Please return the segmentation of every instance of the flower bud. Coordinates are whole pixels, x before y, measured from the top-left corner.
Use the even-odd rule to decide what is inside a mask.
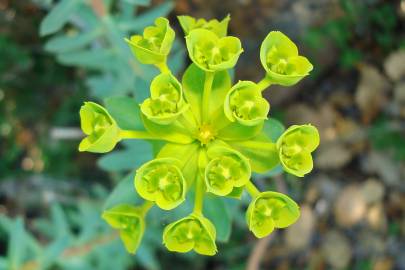
[[[267,119],[267,115],[270,109],[270,106],[266,99],[263,98],[260,90],[258,89],[256,84],[250,81],[240,81],[235,85],[234,85],[228,93],[225,99],[224,106],[224,112],[227,118],[232,122],[236,121],[243,125],[248,126],[253,126],[258,124],[262,122]]]
[[[172,158],[157,158],[141,166],[137,171],[135,177],[135,188],[139,195],[146,200],[153,201],[161,208],[165,210],[170,210],[178,206],[185,200],[186,188],[186,182],[180,169],[179,161]]]
[[[267,36],[261,45],[260,54],[260,59],[269,79],[273,83],[285,86],[290,86],[295,84],[303,78],[308,75],[313,68],[312,64],[308,60],[307,58],[298,55],[298,50],[296,46],[289,38],[279,31],[272,31]]]
[[[281,163],[286,171],[299,177],[302,177],[313,169],[313,163],[311,153],[318,147],[320,140],[318,130],[314,126],[307,124],[309,125],[294,125],[287,129],[280,137],[277,142],[277,147]]]
[[[175,33],[171,27],[170,28],[169,22],[166,18],[160,17],[155,20],[155,26],[149,26],[144,29],[143,36],[139,35],[130,36],[132,37],[126,40],[135,56],[141,63],[146,64],[155,64],[164,63],[170,51],[175,37]]]
[[[181,26],[186,36],[193,30],[196,29],[205,29],[211,31],[217,35],[219,37],[224,37],[227,35],[228,25],[230,20],[230,16],[228,15],[221,21],[220,22],[216,19],[214,19],[207,21],[204,19],[196,19],[190,16],[178,16],[178,19]]]
[[[186,43],[189,55],[192,61],[200,68],[206,71],[213,72],[233,68],[238,60],[239,56],[243,51],[240,40],[238,38],[230,36],[220,38],[214,33],[205,29],[194,29],[186,37]]]
[[[292,199],[285,195],[277,192],[271,192],[269,191],[260,193],[250,204],[246,213],[246,218],[249,229],[257,238],[262,238],[268,235],[276,228],[285,228],[296,222],[300,215],[298,206]]]
[[[192,214],[191,215],[170,224],[164,229],[163,236],[163,242],[169,251],[172,251],[184,253],[193,250],[199,254],[212,256],[218,251],[215,243],[216,233],[214,225],[206,218],[200,215]]]
[[[182,95],[182,89],[181,85],[178,81],[172,74],[168,73],[161,73],[152,80],[151,87],[151,97],[145,100],[141,105],[141,110],[144,115],[150,120],[158,124],[166,125],[171,123],[175,121],[184,111],[188,109],[188,105],[184,101]]]
[[[111,227],[118,230],[120,234],[120,237],[126,248],[129,253],[135,253],[140,243],[144,233],[145,225],[143,216],[140,208],[125,204],[121,204],[103,212],[102,217]]]
[[[207,191],[219,196],[225,196],[231,193],[235,188],[244,186],[249,180],[251,175],[251,170],[249,162],[243,155],[236,151],[225,147],[212,147],[207,152],[208,157],[211,159],[205,169],[205,180]]]
[[[83,139],[80,143],[79,147],[79,151],[85,151],[97,153],[103,153],[111,151],[120,140],[119,134],[120,130],[114,119],[110,115],[105,108],[93,102],[85,102],[80,110],[81,126],[82,131],[88,136]]]

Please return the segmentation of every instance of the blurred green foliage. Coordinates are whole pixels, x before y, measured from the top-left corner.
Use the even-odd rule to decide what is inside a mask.
[[[400,24],[400,18],[396,15],[396,11],[392,5],[386,1],[363,1],[341,0],[339,1],[342,14],[336,18],[329,20],[325,23],[308,31],[304,37],[304,40],[307,45],[315,49],[322,49],[327,41],[339,50],[339,64],[344,68],[350,68],[361,60],[366,59],[372,59],[375,53],[385,54],[395,49],[405,45],[405,39],[399,39],[396,35],[396,29]],[[380,53],[374,50],[382,50]]]

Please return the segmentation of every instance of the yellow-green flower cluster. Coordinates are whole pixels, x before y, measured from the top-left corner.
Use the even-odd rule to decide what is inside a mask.
[[[276,228],[287,228],[299,218],[299,207],[289,196],[273,191],[259,191],[251,179],[252,173],[266,173],[280,164],[286,172],[301,177],[313,169],[312,154],[319,144],[319,133],[313,125],[295,125],[287,129],[277,140],[266,131],[269,122],[268,117],[270,105],[261,93],[272,84],[293,85],[311,72],[312,66],[306,58],[298,55],[298,49],[292,41],[279,31],[270,32],[263,42],[260,51],[260,59],[266,74],[261,82],[239,81],[233,84],[229,71],[233,69],[243,50],[239,38],[227,35],[229,16],[221,21],[198,19],[180,15],[179,20],[184,31],[188,53],[192,62],[179,81],[167,66],[167,59],[175,37],[175,33],[165,18],[156,18],[155,25],[147,27],[141,35],[136,35],[126,39],[135,57],[142,63],[156,66],[160,72],[150,84],[150,96],[143,103],[125,110],[119,107],[120,118],[135,114],[137,119],[126,119],[127,123],[139,119],[140,130],[128,130],[103,107],[93,102],[86,102],[80,110],[81,126],[86,136],[79,145],[79,150],[98,153],[110,152],[121,139],[158,140],[162,146],[157,151],[154,159],[137,168],[134,178],[134,190],[144,201],[142,205],[118,204],[104,211],[103,217],[110,226],[118,231],[128,252],[135,253],[140,243],[146,227],[145,216],[154,205],[166,211],[172,210],[184,203],[186,198],[195,200],[193,210],[178,220],[174,220],[163,229],[163,243],[169,251],[185,253],[192,250],[203,255],[214,255],[217,251],[216,241],[217,233],[213,222],[204,215],[204,199],[208,196],[239,198],[244,190],[251,195],[251,201],[246,212],[246,220],[249,230],[259,238],[267,236]]]

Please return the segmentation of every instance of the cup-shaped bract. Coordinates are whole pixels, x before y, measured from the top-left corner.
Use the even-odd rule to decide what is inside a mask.
[[[166,125],[173,122],[183,113],[188,109],[188,105],[184,102],[182,94],[182,86],[174,76],[170,73],[161,73],[153,79],[150,89],[151,93],[151,97],[145,100],[141,105],[141,111],[148,119],[158,124]]]
[[[299,177],[302,177],[313,169],[313,162],[311,154],[318,146],[320,141],[318,130],[313,125],[308,124],[306,125],[294,125],[289,128],[281,135],[277,141],[277,145],[280,161],[285,170],[290,173]]]
[[[284,34],[278,31],[272,31],[267,35],[262,44],[260,50],[260,59],[263,66],[271,83],[278,84],[285,86],[290,86],[295,84],[310,73],[309,72],[314,68],[307,58],[299,55],[297,46]]]
[[[158,64],[165,63],[167,57],[171,49],[175,36],[174,30],[170,27],[169,22],[166,18],[160,17],[155,20],[155,26],[149,26],[144,29],[143,36],[139,35],[134,35],[127,39],[126,40],[130,47],[132,52],[139,61],[144,64]]]
[[[80,110],[81,128],[83,132],[87,135],[79,144],[79,151],[85,151],[97,153],[103,153],[111,151],[120,140],[120,130],[117,124],[105,108],[93,102],[85,102]]]
[[[214,32],[204,29],[196,29],[191,31],[186,37],[186,43],[189,55],[192,61],[200,68],[205,71],[211,72],[229,69],[234,67],[240,55],[243,51],[240,40],[236,37],[228,36],[220,38]]]
[[[186,182],[182,173],[178,159],[168,158],[157,158],[142,165],[137,171],[135,177],[135,188],[139,195],[146,200],[153,201],[162,209],[166,210],[170,210],[180,205],[185,200],[186,188]]]
[[[144,217],[140,208],[130,205],[126,204],[122,204],[114,207],[103,212],[102,217],[111,227],[118,230],[122,241],[126,249],[130,253],[135,253],[140,243],[144,233],[145,227]]]
[[[250,204],[246,213],[246,220],[250,231],[258,238],[262,238],[268,235],[276,228],[285,228],[296,222],[300,215],[299,206],[289,197],[281,193],[268,191],[259,194]]]
[[[210,160],[205,169],[205,180],[207,191],[219,196],[225,196],[231,193],[234,188],[242,187],[249,181],[251,174],[251,170],[249,160],[235,150],[221,146],[216,146],[211,148],[206,152]]]
[[[230,20],[230,16],[228,14],[223,20],[219,21],[217,19],[213,19],[208,21],[202,18],[198,19],[194,18],[190,16],[178,16],[178,19],[181,26],[186,36],[193,30],[196,29],[204,29],[209,30],[213,32],[219,37],[224,37],[227,35],[228,25]]]
[[[211,256],[216,254],[217,250],[215,241],[216,237],[216,231],[214,225],[206,218],[198,214],[191,214],[191,215],[167,225],[163,233],[163,242],[169,251],[173,251],[183,253],[193,250],[199,254]]]
[[[268,113],[270,109],[270,106],[266,99],[263,98],[261,92],[258,88],[256,84],[250,81],[240,81],[232,87],[229,91],[225,99],[224,104],[224,112],[227,118],[232,122],[236,121],[243,125],[248,126],[253,126],[258,124],[264,121],[267,117]]]

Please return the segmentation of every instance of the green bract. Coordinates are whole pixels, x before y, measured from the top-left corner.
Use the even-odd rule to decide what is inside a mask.
[[[196,19],[190,16],[179,16],[177,17],[184,32],[186,36],[187,35],[189,34],[191,30],[198,29],[204,29],[209,30],[216,34],[219,37],[224,37],[227,35],[228,25],[230,20],[230,16],[228,15],[221,21],[216,20],[218,19],[214,19],[207,21],[204,19]]]
[[[186,186],[186,182],[179,167],[178,161],[170,158],[159,158],[151,161],[145,164],[139,169],[137,170],[135,178],[135,186],[136,190],[140,196],[147,200],[154,201],[161,209],[169,210],[175,208],[185,200]]]
[[[166,62],[166,58],[170,51],[175,37],[175,33],[171,27],[170,28],[169,21],[165,18],[160,17],[155,20],[155,26],[149,26],[144,29],[143,36],[139,35],[135,35],[130,38],[125,40],[129,45],[133,53],[140,62],[144,64],[158,64]]]
[[[262,122],[267,119],[267,115],[270,109],[270,106],[266,99],[263,98],[260,90],[258,89],[256,84],[250,81],[239,81],[236,85],[231,88],[226,97],[224,105],[224,112],[228,119],[233,122],[236,120],[242,125],[251,126],[256,125]]]
[[[242,50],[239,38],[226,36],[229,17],[221,21],[196,20],[187,16],[180,16],[179,20],[186,34],[187,49],[192,62],[184,73],[180,82],[165,64],[175,34],[165,18],[157,18],[155,26],[146,28],[143,37],[134,35],[129,42],[135,56],[142,62],[156,65],[160,72],[150,84],[150,96],[139,106],[131,97],[120,97],[106,102],[111,115],[101,106],[91,102],[85,103],[80,112],[83,132],[88,135],[79,146],[80,151],[103,152],[111,151],[120,139],[136,139],[153,140],[154,158],[144,164],[136,171],[134,182],[136,191],[143,202],[141,206],[119,205],[105,212],[102,217],[114,228],[119,230],[123,241],[129,252],[135,252],[144,230],[144,217],[154,204],[167,211],[176,208],[188,198],[195,203],[189,215],[168,225],[164,230],[163,242],[169,251],[188,252],[192,250],[202,255],[213,255],[217,252],[216,239],[218,232],[218,240],[226,240],[231,227],[227,205],[220,197],[241,198],[243,191],[247,191],[252,199],[246,214],[249,229],[259,238],[269,234],[276,228],[284,228],[295,222],[299,216],[299,209],[296,203],[286,195],[270,191],[260,192],[250,178],[253,173],[264,174],[276,168],[283,168],[287,172],[301,177],[312,170],[312,153],[319,144],[319,135],[315,127],[310,125],[292,126],[283,133],[284,127],[276,119],[268,119],[270,105],[261,93],[271,84],[289,85],[297,82],[313,68],[306,59],[298,55],[297,48],[289,39],[279,32],[271,32],[261,47],[261,60],[268,74],[259,82],[244,81],[232,82],[229,70],[234,67]],[[115,201],[127,200],[128,196],[119,197],[122,188],[118,187],[113,193]],[[188,204],[178,209],[189,209]]]
[[[294,223],[299,217],[299,207],[292,199],[285,195],[280,193],[267,191],[269,192],[261,192],[250,204],[246,213],[246,218],[249,228],[257,238],[262,238],[268,235],[276,228],[284,228],[289,226]]]
[[[188,108],[183,99],[181,85],[175,77],[170,73],[161,73],[160,75],[156,76],[153,80],[151,84],[151,97],[147,99],[142,103],[141,108],[142,113],[150,120],[156,123],[165,125],[171,123]]]
[[[277,140],[277,150],[278,148],[281,163],[286,171],[294,175],[302,177],[313,169],[313,163],[311,153],[318,147],[320,139],[317,129],[311,125],[293,125],[283,133],[283,135]]]
[[[85,102],[85,104],[81,107],[80,111],[81,127],[83,132],[88,136],[82,140],[79,146],[79,151],[85,151],[99,153],[103,153],[111,151],[115,146],[120,139],[119,132],[120,134],[120,130],[114,120],[106,110],[101,106],[93,102]]]
[[[261,45],[260,54],[260,59],[263,66],[266,71],[270,81],[273,83],[287,86],[294,85],[304,77],[308,75],[313,68],[312,64],[308,60],[307,58],[298,55],[298,50],[296,46],[289,38],[279,31],[272,31],[267,36]]]
[[[142,237],[144,233],[145,225],[143,214],[140,208],[125,204],[121,204],[103,212],[102,218],[113,228],[118,230],[120,234],[120,237],[129,253],[135,253],[141,241]]]
[[[212,147],[207,152],[208,157],[211,159],[205,169],[205,183],[208,191],[219,196],[224,196],[230,194],[235,187],[242,187],[250,180],[251,170],[249,162],[242,154],[226,147]]]
[[[220,38],[215,33],[205,29],[194,29],[186,37],[186,43],[189,55],[192,61],[201,69],[207,71],[218,71],[233,68],[238,60],[239,56],[243,51],[240,41],[238,38],[230,36]]]
[[[213,255],[218,251],[215,243],[216,233],[214,225],[206,218],[200,215],[193,214],[170,224],[164,229],[163,236],[163,243],[169,251],[182,252],[182,253],[190,251],[193,249],[198,253],[204,255]]]

